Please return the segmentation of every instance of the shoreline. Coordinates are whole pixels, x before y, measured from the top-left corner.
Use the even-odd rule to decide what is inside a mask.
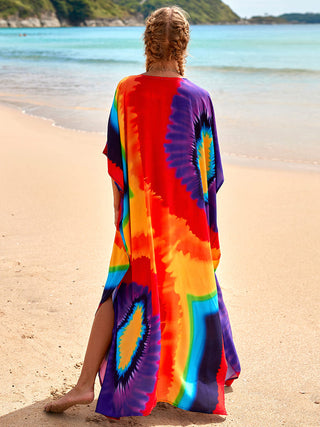
[[[0,408],[0,425],[13,425],[54,427],[58,424],[81,427],[103,423],[110,425],[107,419],[95,413],[95,403],[72,408],[62,415],[50,415],[43,411],[44,404],[53,396],[66,391],[75,383],[80,370],[93,317],[99,303],[106,277],[114,235],[111,187],[104,154],[104,139],[102,135],[53,127],[48,122],[7,107],[0,106],[3,125],[0,130],[0,156],[3,161],[0,170],[0,188],[3,205],[0,211],[0,263],[1,287],[0,330],[3,346],[0,354],[2,393]],[[224,426],[301,425],[318,426],[320,393],[319,387],[320,367],[317,363],[320,344],[315,338],[320,332],[318,308],[320,304],[319,281],[320,230],[318,226],[320,211],[320,176],[314,173],[245,167],[224,163],[225,180],[217,196],[219,237],[222,255],[217,274],[229,314],[234,338],[242,369],[240,377],[226,392],[227,417],[188,412],[160,404],[148,418],[132,417],[121,419],[121,426],[197,426],[208,427],[223,421]],[[96,397],[99,388],[97,380]]]
[[[320,163],[317,162],[299,161],[288,159],[287,160],[275,158],[271,159],[260,156],[252,156],[228,152],[224,151],[220,146],[221,154],[223,157],[223,161],[229,164],[243,167],[258,168],[277,170],[283,170],[285,171],[290,170],[298,172],[303,172],[319,174],[320,172]],[[24,115],[49,122],[52,127],[81,133],[90,135],[103,136],[105,139],[105,132],[91,131],[64,126],[57,124],[53,118],[44,117],[40,115],[30,113],[24,110],[22,106],[11,104],[4,101],[0,98],[0,107],[11,109]]]
[[[126,20],[121,18],[113,19],[91,19],[84,23],[77,25],[71,25],[64,22],[59,22],[58,18],[52,18],[52,20],[47,20],[43,22],[37,16],[28,18],[16,20],[17,19],[12,20],[0,17],[0,29],[19,29],[42,28],[80,28],[113,27],[117,28],[130,27],[144,27],[145,25],[144,21],[133,19]],[[274,26],[293,25],[297,26],[304,25],[319,25],[320,22],[250,22],[250,20],[241,19],[237,22],[225,22],[205,23],[191,24],[191,26],[221,26],[225,25],[244,26]],[[20,34],[23,36],[26,34]]]

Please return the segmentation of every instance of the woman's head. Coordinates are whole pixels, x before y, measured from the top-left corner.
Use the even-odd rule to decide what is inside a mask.
[[[144,35],[146,62],[146,70],[150,71],[163,68],[169,63],[175,63],[179,74],[184,75],[184,67],[187,47],[189,40],[189,24],[186,17],[186,13],[178,6],[160,8],[153,12],[146,21],[146,27]]]

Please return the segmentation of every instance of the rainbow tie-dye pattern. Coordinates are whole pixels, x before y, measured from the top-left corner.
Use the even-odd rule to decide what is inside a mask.
[[[100,368],[101,389],[96,411],[110,417],[148,415],[159,401],[169,403],[183,409],[208,413],[226,414],[224,399],[224,384],[230,385],[240,372],[240,365],[234,345],[228,316],[215,272],[221,256],[216,218],[216,193],[224,181],[212,103],[208,93],[185,78],[171,78],[140,75],[125,78],[118,85],[109,119],[107,142],[104,152],[108,158],[108,171],[121,193],[121,208],[108,275],[101,303],[112,295],[115,313],[115,321],[110,349]]]

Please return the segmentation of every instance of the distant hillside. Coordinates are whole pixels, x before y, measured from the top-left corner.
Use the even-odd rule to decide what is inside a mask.
[[[320,23],[320,13],[302,13],[304,14],[298,13],[288,13],[280,15],[280,17],[288,22],[293,23],[308,23],[306,24],[313,23]]]
[[[161,0],[68,0],[0,0],[0,26],[8,26],[4,24],[7,22],[9,26],[18,26],[20,20],[26,27],[28,23],[32,26],[46,25],[47,22],[46,17],[50,16],[53,23],[65,25],[92,25],[99,24],[103,25],[108,24],[108,20],[117,20],[112,24],[116,25],[122,21],[129,24],[132,22],[143,24],[144,19],[154,10],[160,7],[174,4],[178,5],[184,9],[189,13],[191,23],[195,24],[206,23],[210,24],[217,23],[235,23],[240,20],[239,16],[234,13],[231,8],[219,0],[179,0],[175,1]]]
[[[276,17],[271,15],[265,15],[263,16],[253,16],[250,18],[246,20],[249,24],[287,24],[288,22],[284,19],[280,17]]]
[[[38,1],[26,0],[22,1],[18,0],[0,0],[0,17],[6,18],[13,15],[17,15],[21,18],[25,18],[25,17],[37,15],[44,12],[53,12],[54,8],[50,0],[36,0]]]
[[[189,13],[190,17],[190,21],[194,24],[206,23],[235,22],[239,21],[240,17],[233,12],[230,7],[219,0],[179,0],[175,1],[161,0],[148,0],[144,1],[138,0],[114,0],[114,3],[121,5],[132,13],[141,13],[145,19],[154,10],[163,6],[176,5],[181,7]]]
[[[320,13],[288,13],[277,16],[268,15],[260,16],[253,16],[245,21],[251,24],[287,24],[291,23],[298,24],[311,24],[320,23]]]
[[[11,16],[15,16],[20,18],[37,17],[47,13],[53,13],[60,20],[66,20],[73,24],[79,24],[87,19],[100,18],[111,18],[128,16],[127,9],[110,0],[22,0],[0,0],[0,17],[4,18],[8,18]]]

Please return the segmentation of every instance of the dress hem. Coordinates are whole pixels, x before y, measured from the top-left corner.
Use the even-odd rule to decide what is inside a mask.
[[[229,414],[225,411],[215,411],[211,412],[197,411],[191,411],[191,410],[180,407],[178,405],[171,402],[167,400],[158,400],[155,404],[150,411],[150,412],[143,414],[142,413],[133,415],[123,415],[119,417],[116,417],[104,414],[105,413],[96,410],[95,412],[105,416],[105,417],[118,420],[121,418],[135,416],[149,416],[155,408],[156,407],[158,403],[166,403],[171,405],[172,406],[185,411],[202,414],[215,415],[226,416]]]

